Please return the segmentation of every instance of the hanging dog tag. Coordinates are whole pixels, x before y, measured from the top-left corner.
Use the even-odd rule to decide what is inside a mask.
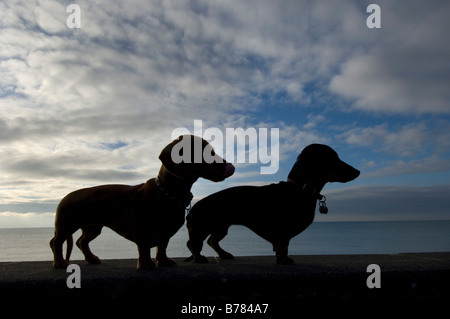
[[[328,212],[328,208],[324,205],[320,205],[319,208],[319,212],[322,214],[327,214]]]
[[[326,214],[328,213],[328,209],[326,205],[326,200],[325,196],[321,195],[322,197],[319,201],[319,212],[322,214]]]

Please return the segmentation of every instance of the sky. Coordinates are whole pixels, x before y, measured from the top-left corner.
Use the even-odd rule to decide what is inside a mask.
[[[203,1],[60,1],[2,0],[0,9],[0,227],[52,227],[57,203],[68,193],[79,188],[111,183],[136,185],[156,176],[160,167],[159,154],[177,127],[194,131],[194,121],[201,121],[203,129],[217,128],[225,133],[227,128],[279,129],[278,154],[279,168],[275,174],[260,174],[261,163],[236,163],[236,174],[219,184],[201,179],[193,187],[194,201],[224,188],[240,185],[262,185],[285,180],[299,152],[310,143],[322,143],[332,146],[342,159],[362,172],[359,178],[346,184],[327,184],[322,193],[327,197],[328,215],[316,214],[316,221],[414,220],[450,219],[450,44],[448,40],[450,1],[288,1],[243,0]],[[367,28],[369,3],[379,4],[381,28]],[[69,27],[74,12],[66,9],[72,2],[80,7],[80,28]],[[249,141],[249,152],[256,151]]]

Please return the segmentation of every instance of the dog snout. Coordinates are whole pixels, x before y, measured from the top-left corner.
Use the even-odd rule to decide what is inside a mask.
[[[345,174],[348,178],[348,182],[349,181],[356,179],[360,174],[360,171],[356,169],[350,165],[346,163],[344,163],[346,166]]]
[[[220,165],[222,165],[222,170],[220,174],[214,179],[211,180],[218,182],[219,182],[224,180],[234,174],[235,168],[231,163],[226,162]]]
[[[235,166],[230,163],[226,163],[225,166],[225,172],[223,177],[224,179],[229,177],[233,175],[235,171]]]
[[[335,178],[331,181],[345,183],[355,179],[360,175],[360,171],[356,169],[350,165],[342,161],[340,161],[340,162],[335,173]]]
[[[222,163],[212,163],[205,166],[205,169],[201,175],[201,177],[202,177],[215,182],[220,182],[224,180],[234,174],[235,168],[232,164],[225,161]]]
[[[351,174],[351,179],[349,180],[353,180],[355,179],[360,175],[360,171],[354,168],[353,167],[353,172]]]

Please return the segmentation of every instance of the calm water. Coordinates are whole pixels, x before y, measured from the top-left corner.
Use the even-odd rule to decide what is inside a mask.
[[[450,251],[450,221],[392,221],[388,222],[315,222],[306,230],[290,241],[289,254],[293,255],[324,254],[392,254],[406,252],[429,252]],[[15,229],[0,229],[0,262],[9,261],[39,261],[52,260],[52,254],[48,244],[53,234],[53,228],[19,228]],[[221,242],[223,248],[238,256],[273,255],[271,244],[262,239],[244,227],[238,226],[232,226],[227,237]],[[121,237],[105,227],[102,234],[90,244],[92,251],[102,259],[118,259],[137,258],[137,249],[135,244]],[[188,237],[187,228],[183,227],[169,242],[168,253],[169,257],[189,257],[190,253],[185,245]],[[74,245],[71,260],[84,259],[78,248]],[[205,244],[203,253],[208,256],[215,256],[215,252]],[[74,234],[74,241],[79,237],[80,231]],[[154,249],[151,256],[154,257]]]

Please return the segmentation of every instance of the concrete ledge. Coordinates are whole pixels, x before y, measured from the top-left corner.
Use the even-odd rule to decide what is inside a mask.
[[[271,310],[277,309],[292,310],[302,305],[320,304],[333,302],[344,303],[348,302],[389,303],[409,302],[415,305],[424,302],[444,303],[450,301],[450,253],[406,253],[393,255],[334,255],[294,256],[295,264],[286,266],[276,265],[274,257],[238,257],[233,261],[220,261],[214,258],[209,258],[210,264],[196,264],[177,259],[178,266],[167,268],[160,268],[144,272],[136,270],[136,260],[104,260],[101,265],[88,265],[83,261],[71,261],[81,266],[81,289],[69,289],[66,284],[67,277],[71,274],[63,270],[54,270],[49,262],[0,262],[0,297],[3,302],[18,299],[34,302],[51,301],[68,302],[111,302],[124,300],[132,302],[161,305],[163,303],[178,314],[183,305],[225,304],[234,302],[259,303],[265,302],[272,304]],[[368,289],[366,282],[370,274],[365,271],[370,264],[378,264],[381,269],[381,288]]]

